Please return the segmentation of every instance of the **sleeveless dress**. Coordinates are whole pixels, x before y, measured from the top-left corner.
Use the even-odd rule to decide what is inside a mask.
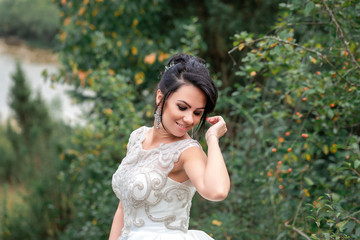
[[[196,191],[190,180],[180,183],[169,178],[168,175],[170,173],[182,152],[187,149],[195,146],[201,148],[200,144],[196,140],[190,139],[186,139],[166,144],[160,144],[159,147],[148,150],[141,148],[147,132],[150,128],[144,126],[131,133],[127,147],[127,154],[112,177],[112,186],[113,190],[122,203],[124,216],[124,225],[121,235],[118,240],[214,240],[211,237],[202,231],[196,230],[188,230],[191,201]]]

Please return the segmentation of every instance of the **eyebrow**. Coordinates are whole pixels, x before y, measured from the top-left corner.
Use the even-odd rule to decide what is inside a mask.
[[[190,108],[192,107],[186,102],[187,101],[182,100],[177,100],[185,104]],[[195,108],[198,109],[205,109],[205,107],[201,107],[203,108]]]

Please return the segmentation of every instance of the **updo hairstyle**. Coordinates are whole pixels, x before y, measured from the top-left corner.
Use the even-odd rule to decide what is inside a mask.
[[[161,78],[158,84],[158,89],[160,89],[163,95],[161,102],[156,107],[157,109],[161,104],[160,118],[162,126],[165,128],[162,121],[163,110],[166,102],[170,95],[178,90],[182,85],[193,85],[202,91],[206,97],[206,103],[205,108],[197,128],[197,132],[203,130],[208,114],[212,113],[215,107],[218,95],[217,89],[206,66],[206,62],[201,58],[182,53],[173,56],[169,59],[164,72],[161,73]]]

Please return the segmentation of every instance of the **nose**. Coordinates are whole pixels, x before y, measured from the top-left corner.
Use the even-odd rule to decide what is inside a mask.
[[[184,117],[184,121],[187,125],[191,125],[195,122],[194,121],[192,113],[186,113]]]

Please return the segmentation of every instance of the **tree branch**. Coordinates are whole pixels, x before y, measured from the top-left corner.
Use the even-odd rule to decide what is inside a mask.
[[[355,170],[357,169],[351,168],[349,169],[351,170],[360,177],[360,173]]]
[[[322,3],[326,9],[330,16],[332,22],[335,24],[337,31],[338,32],[340,36],[339,36],[345,46],[346,49],[351,58],[351,60],[356,67],[356,68],[360,73],[360,66],[358,62],[356,60],[354,56],[350,50],[349,44],[346,38],[345,37],[343,30],[337,21],[332,11],[325,2],[324,0],[321,0]]]
[[[294,231],[298,233],[298,234],[302,236],[308,240],[310,240],[312,239],[303,232],[299,229],[295,228],[297,227],[291,226],[287,223],[289,222],[287,221],[283,224],[288,228],[289,228]]]
[[[276,37],[270,36],[264,36],[264,37],[257,39],[254,40],[248,43],[241,43],[246,45],[244,46],[248,46],[260,41],[265,40],[274,40],[281,43],[290,45],[295,46],[302,49],[315,54],[322,59],[331,66],[338,76],[350,85],[357,86],[355,87],[360,87],[360,84],[358,84],[350,82],[340,74],[335,66],[328,60],[327,56],[313,49],[306,47],[303,46],[296,43],[281,39]],[[235,65],[236,63],[232,57],[231,54],[232,53],[239,48],[237,46],[227,52],[228,53],[232,59]]]

